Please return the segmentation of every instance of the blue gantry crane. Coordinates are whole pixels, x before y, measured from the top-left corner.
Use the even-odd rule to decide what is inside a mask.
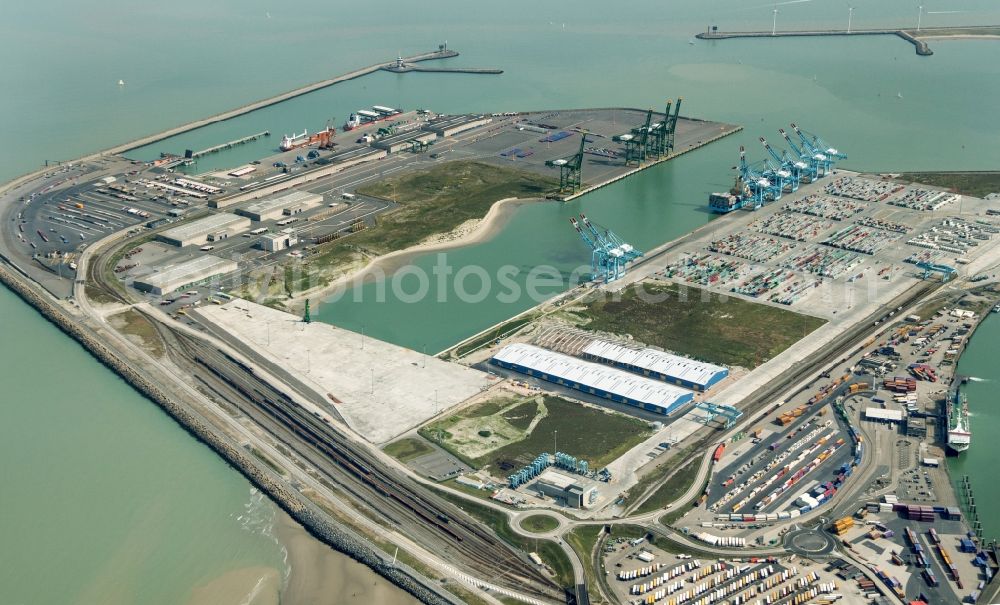
[[[591,232],[595,239],[612,249],[616,248],[621,251],[627,262],[643,256],[642,252],[623,240],[608,228],[594,224],[587,218],[585,214],[581,213],[580,218],[583,223]]]
[[[779,132],[785,140],[792,152],[799,157],[802,162],[807,163],[807,169],[806,174],[808,182],[814,181],[825,173],[823,170],[824,163],[826,159],[822,154],[818,156],[795,144],[784,129],[779,129]]]
[[[738,167],[740,178],[749,190],[750,196],[747,200],[755,210],[761,208],[766,202],[781,198],[781,187],[766,177],[761,171],[757,170],[747,163],[746,158],[745,148],[740,145],[740,162]],[[743,208],[748,204],[744,203]]]
[[[575,218],[571,216],[570,221],[584,242],[591,250],[591,279],[608,283],[618,280],[625,275],[626,263],[643,254],[627,243],[606,228],[603,233],[592,224],[584,217],[586,228],[585,230]]]
[[[847,154],[840,151],[830,145],[817,135],[801,129],[796,126],[793,122],[791,126],[797,133],[800,137],[804,137],[810,142],[809,146],[817,150],[825,155],[834,163],[839,160],[847,159]]]
[[[777,187],[777,192],[773,199],[780,199],[782,192],[789,192],[793,191],[792,174],[789,170],[784,169],[780,164],[775,165],[770,159],[766,158],[759,163],[761,174]]]
[[[763,136],[758,138],[767,152],[780,166],[784,170],[791,174],[787,182],[790,186],[790,189],[786,189],[786,192],[793,192],[797,191],[804,175],[808,172],[809,166],[801,160],[794,160],[790,158],[786,150],[782,150],[781,154],[771,147]]]
[[[957,269],[951,266],[947,265],[925,262],[921,262],[916,264],[918,268],[923,270],[923,279],[929,279],[932,273],[940,273],[942,282],[946,282],[948,281],[957,275]]]
[[[794,123],[789,124],[798,136],[804,149],[811,153],[821,166],[819,177],[827,175],[832,171],[833,165],[837,159],[846,158],[846,154],[842,154],[836,149],[822,143],[820,139],[814,135],[810,138]]]
[[[725,428],[731,428],[735,423],[744,414],[740,410],[734,407],[723,404],[716,404],[708,402],[700,402],[695,405],[695,408],[707,413],[708,417],[700,417],[705,420],[698,420],[703,424],[708,424],[718,416],[722,416],[724,419]]]

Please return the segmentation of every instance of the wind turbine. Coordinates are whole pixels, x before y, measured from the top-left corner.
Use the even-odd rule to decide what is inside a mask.
[[[847,34],[850,34],[851,32],[854,7],[853,6],[849,6],[849,18],[847,30]]]
[[[923,6],[921,5],[918,6],[918,11],[917,32],[919,32],[921,27],[921,20],[922,18]]]
[[[776,36],[776,21],[778,13],[779,12],[777,8],[777,3],[775,3],[775,6],[773,10],[773,17],[772,36]],[[919,26],[918,29],[919,31]]]

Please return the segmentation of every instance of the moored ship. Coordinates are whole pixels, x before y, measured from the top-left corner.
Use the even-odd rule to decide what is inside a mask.
[[[748,196],[748,189],[739,176],[737,176],[731,189],[725,193],[712,193],[709,197],[709,207],[712,212],[720,214],[725,214],[733,211],[742,208]]]
[[[307,130],[298,135],[284,135],[281,140],[279,147],[281,151],[287,151],[315,144],[327,145],[335,132],[334,127],[328,126],[328,127],[310,136]]]
[[[946,418],[948,426],[947,441],[948,447],[956,453],[960,453],[968,449],[971,442],[971,431],[969,423],[969,416],[967,399],[960,389],[961,380],[958,380],[947,401]]]
[[[358,110],[350,114],[348,119],[343,126],[343,131],[349,131],[370,124],[375,123],[394,118],[402,114],[402,110],[383,106],[375,105],[369,110]]]

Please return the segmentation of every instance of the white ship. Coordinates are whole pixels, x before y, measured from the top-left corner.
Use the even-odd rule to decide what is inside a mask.
[[[961,453],[970,447],[971,439],[971,431],[969,423],[968,405],[966,396],[962,394],[957,384],[949,399],[947,405],[947,414],[948,432],[947,443],[950,449],[957,453]]]

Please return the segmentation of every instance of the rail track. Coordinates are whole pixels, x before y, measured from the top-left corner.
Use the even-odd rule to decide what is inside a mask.
[[[373,459],[339,430],[295,403],[288,394],[269,384],[244,363],[204,342],[160,324],[158,330],[170,343],[174,361],[186,367],[195,379],[221,401],[233,406],[265,428],[337,487],[365,506],[384,522],[399,527],[409,536],[434,553],[447,553],[451,560],[472,569],[484,579],[535,598],[561,600],[562,594],[553,581],[489,530],[450,503],[426,492],[415,483]]]

